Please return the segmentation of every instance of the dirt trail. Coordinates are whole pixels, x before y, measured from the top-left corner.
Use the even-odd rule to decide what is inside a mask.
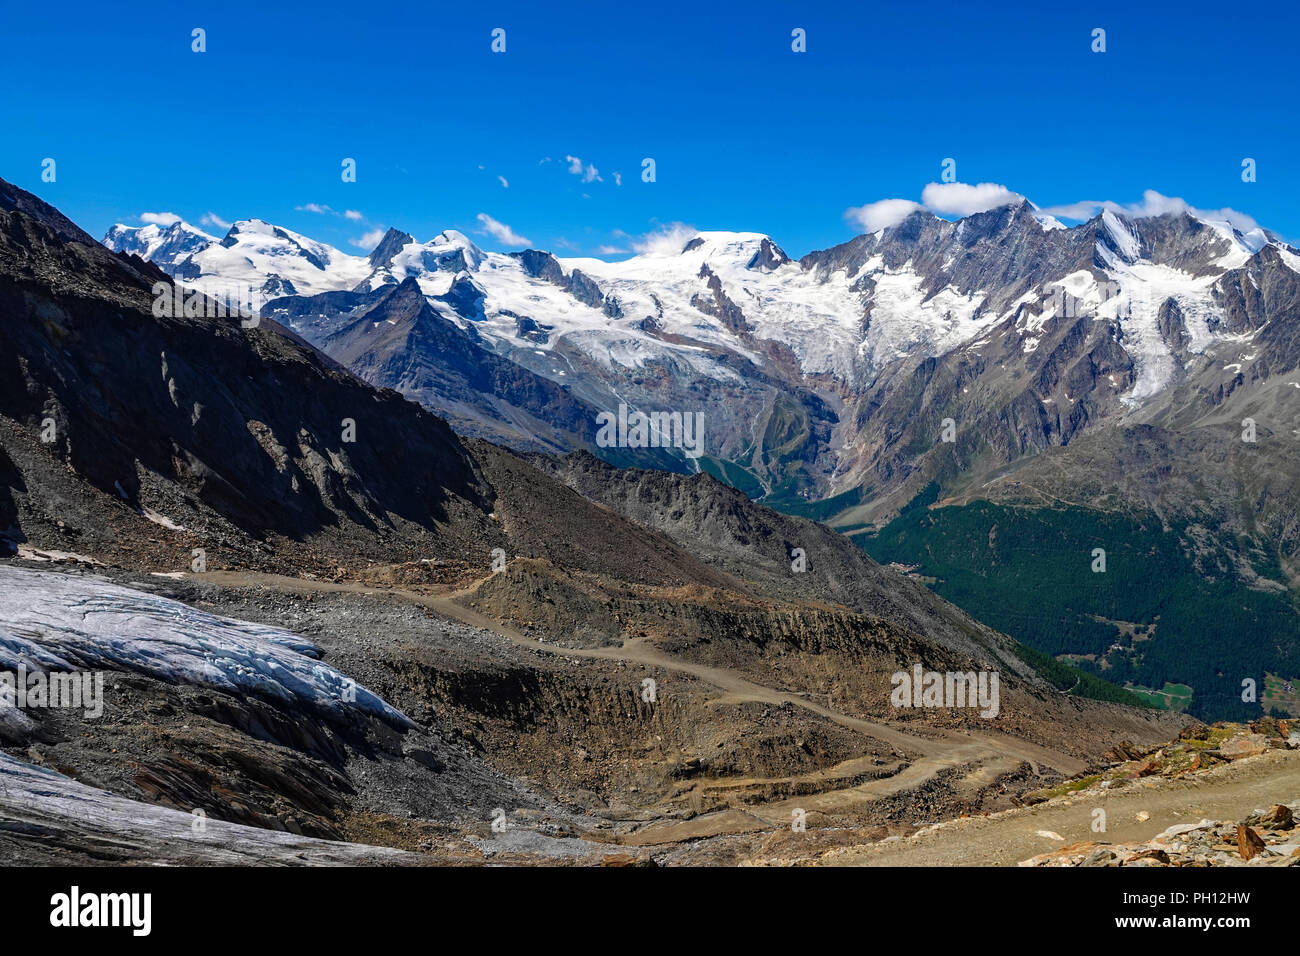
[[[618,647],[579,649],[564,648],[531,638],[456,602],[459,594],[427,600],[427,607],[461,622],[506,636],[516,643],[534,649],[567,656],[632,663],[674,671],[695,677],[726,692],[728,699],[739,702],[760,702],[778,706],[787,703],[806,709],[841,725],[872,737],[901,751],[925,754],[944,747],[944,743],[905,733],[881,724],[841,714],[797,694],[777,690],[755,683],[729,670],[680,660],[660,650],[643,638],[630,638]]]
[[[185,576],[233,587],[257,586],[295,593],[344,593],[394,597],[415,603],[444,617],[503,636],[523,648],[568,657],[630,663],[687,674],[719,689],[728,702],[751,701],[778,706],[789,703],[917,758],[899,773],[849,786],[770,803],[763,806],[710,814],[682,823],[650,825],[624,842],[660,843],[788,823],[791,807],[829,811],[849,808],[918,787],[943,771],[964,766],[973,767],[966,782],[988,784],[1000,774],[1012,771],[1024,760],[1038,773],[1041,764],[1071,775],[1085,769],[1083,760],[994,732],[978,736],[959,731],[931,729],[925,737],[872,721],[843,714],[803,696],[758,684],[731,670],[685,661],[667,654],[642,638],[628,639],[619,647],[569,648],[540,641],[458,602],[474,592],[474,587],[435,596],[399,588],[377,587],[351,582],[329,582],[247,571],[213,571]],[[724,778],[710,781],[710,788],[745,783]],[[824,771],[803,776],[810,781],[824,778]]]
[[[1028,761],[1036,769],[1041,762],[1070,775],[1084,770],[1084,761],[1040,746],[993,732],[977,736],[958,731],[932,729],[933,737],[922,737],[880,723],[846,715],[803,696],[757,684],[731,670],[684,661],[657,649],[646,638],[630,638],[618,647],[588,648],[569,648],[540,641],[458,602],[474,592],[474,587],[435,596],[399,588],[382,588],[348,582],[328,582],[246,571],[218,571],[188,576],[230,586],[265,586],[288,591],[341,592],[398,597],[465,624],[505,636],[520,646],[561,656],[619,661],[666,669],[693,676],[726,692],[728,699],[797,706],[904,751],[936,758],[960,757],[964,761],[997,755]]]
[[[1138,788],[1109,793],[1104,791],[981,817],[964,818],[907,839],[837,851],[819,861],[827,865],[861,866],[1009,865],[1069,844],[1085,841],[1119,843],[1146,841],[1174,824],[1198,822],[1202,819],[1242,819],[1254,810],[1295,800],[1300,791],[1300,751],[1275,751],[1213,769],[1203,774],[1176,779],[1147,777]],[[1093,810],[1105,809],[1107,830],[1102,834],[1092,832]],[[1150,815],[1145,821],[1137,818],[1142,811]]]

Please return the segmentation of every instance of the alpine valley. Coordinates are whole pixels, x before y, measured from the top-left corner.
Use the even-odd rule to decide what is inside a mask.
[[[238,290],[269,320],[289,330],[368,382],[424,404],[461,434],[508,446],[578,485],[600,467],[592,459],[549,456],[590,452],[614,466],[708,473],[771,508],[830,524],[877,559],[923,582],[982,622],[1020,640],[1046,672],[1064,662],[1058,685],[1075,688],[1081,671],[1126,688],[1149,703],[1210,719],[1300,712],[1300,616],[1295,608],[1300,578],[1300,252],[1274,235],[1184,208],[1141,217],[1113,208],[1070,228],[1023,199],[952,221],[919,209],[881,229],[794,261],[766,234],[715,232],[665,234],[646,251],[621,261],[560,257],[544,251],[487,252],[451,229],[425,242],[392,228],[367,257],[350,255],[259,219],[236,222],[222,238],[183,223],[110,229],[103,245],[211,296]],[[602,447],[597,422],[620,409],[701,417],[703,455],[672,448]],[[682,516],[619,500],[665,531]]]
[[[493,271],[558,303],[600,287],[540,257],[486,257],[457,235],[375,256],[378,271],[419,270],[368,289],[328,289],[337,269],[362,283],[370,265],[254,222],[170,266],[203,274],[197,259],[280,265],[258,285],[314,296],[268,299],[256,324],[186,294],[178,316],[173,279],[137,253],[112,252],[38,197],[0,180],[0,797],[0,859],[23,864],[711,864],[821,858],[858,847],[894,847],[935,820],[1018,812],[1032,796],[1203,726],[1183,715],[1134,705],[1115,685],[1031,651],[815,521],[774,511],[709,475],[615,467],[581,449],[564,456],[522,453],[458,432],[425,406],[362,378],[399,373],[467,431],[471,422],[514,434],[532,419],[577,442],[600,389],[586,396],[503,355],[481,327],[503,323],[472,276]],[[1215,793],[1229,786],[1223,815],[1247,812],[1262,771],[1269,791],[1289,792],[1300,761],[1283,721],[1253,734],[1215,729]],[[967,848],[967,859],[1015,863],[1045,849],[1013,816]],[[896,676],[917,669],[971,692],[900,707]],[[777,388],[760,373],[756,346],[735,394]],[[178,231],[140,236],[143,253],[196,242]],[[701,371],[726,367],[725,350],[692,347]],[[570,349],[549,319],[542,346],[518,355]],[[628,355],[667,334],[633,330]],[[569,307],[599,337],[606,322],[581,307]]]

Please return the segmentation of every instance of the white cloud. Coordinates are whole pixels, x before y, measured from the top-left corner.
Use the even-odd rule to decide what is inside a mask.
[[[656,256],[677,255],[688,242],[698,234],[698,229],[680,222],[673,222],[651,232],[631,243],[633,249],[640,254]]]
[[[329,206],[315,203],[307,203],[307,204],[295,207],[295,211],[303,211],[318,214],[325,214],[332,211]]]
[[[352,244],[357,247],[368,251],[373,249],[381,240],[387,231],[384,227],[377,227],[362,235],[360,238],[350,240]]]
[[[509,188],[509,184],[507,178],[499,174],[497,178],[498,178],[503,188]]]
[[[613,175],[614,180],[617,186],[622,186],[622,178],[621,173],[616,171]]]
[[[596,252],[600,255],[614,255],[625,254],[629,251],[624,248],[612,245],[605,244],[597,247]]]
[[[1229,207],[1218,209],[1201,209],[1192,206],[1181,198],[1166,196],[1154,190],[1144,190],[1142,201],[1137,203],[1121,204],[1110,201],[1085,201],[1043,209],[1046,214],[1078,221],[1090,219],[1105,208],[1135,218],[1147,218],[1169,214],[1186,213],[1204,220],[1226,221],[1243,233],[1258,228],[1258,223],[1252,217]]]
[[[1158,216],[1173,213],[1179,213],[1191,211],[1190,205],[1180,198],[1165,196],[1157,191],[1148,189],[1144,191],[1142,202],[1126,207],[1133,216],[1140,218]]]
[[[476,217],[482,227],[482,231],[490,235],[503,245],[516,246],[526,246],[531,245],[531,241],[515,232],[512,228],[484,213],[479,213]]]
[[[920,203],[904,199],[887,199],[847,209],[844,214],[845,219],[869,233],[896,225],[917,210],[927,209],[937,215],[964,217],[1009,204],[1023,201],[1025,197],[997,183],[939,183],[931,182],[923,188]]]
[[[347,210],[343,213],[344,217],[351,221],[360,221],[364,219],[363,215],[360,211],[354,210]]]
[[[844,214],[845,219],[869,233],[898,224],[914,210],[925,208],[938,215],[965,217],[1004,205],[1023,201],[1025,197],[1000,184],[932,183],[923,188],[921,204],[903,199],[887,199],[847,209]],[[1122,204],[1107,200],[1087,200],[1037,209],[1040,217],[1052,217],[1074,221],[1085,221],[1108,209],[1132,218],[1145,218],[1184,212],[1205,221],[1224,221],[1244,233],[1260,227],[1253,218],[1232,208],[1198,209],[1180,198],[1166,196],[1154,190],[1145,190],[1141,202]]]
[[[171,212],[145,212],[140,215],[141,221],[150,224],[154,224],[162,226],[169,226],[177,222],[181,221],[181,217]]]
[[[569,163],[568,170],[570,174],[582,176],[582,182],[587,183],[595,181],[603,181],[596,167],[591,164],[584,165],[581,159],[575,156],[570,155],[566,155],[565,160]]]
[[[1236,229],[1243,232],[1249,232],[1260,227],[1258,223],[1253,217],[1229,207],[1224,207],[1216,210],[1208,210],[1191,208],[1191,213],[1201,219],[1212,220],[1218,219],[1225,220]]]
[[[922,203],[938,215],[953,215],[964,217],[1023,200],[1023,196],[995,183],[982,183],[975,185],[964,183],[932,183],[923,188]]]
[[[846,210],[844,215],[847,220],[861,228],[864,232],[871,233],[896,225],[914,212],[923,208],[919,203],[904,199],[887,199]]]
[[[231,223],[222,219],[214,213],[208,211],[200,220],[201,225],[227,230],[231,227]]]
[[[1090,201],[1082,201],[1074,203],[1049,207],[1040,210],[1043,214],[1055,217],[1079,221],[1091,219],[1106,205],[1102,202]]]

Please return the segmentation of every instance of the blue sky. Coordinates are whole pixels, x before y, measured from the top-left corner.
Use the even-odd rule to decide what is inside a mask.
[[[5,54],[0,63],[5,100],[0,175],[52,202],[98,237],[116,221],[138,224],[143,213],[175,213],[192,222],[261,217],[347,249],[378,228],[395,225],[423,239],[453,227],[498,250],[519,239],[566,255],[631,248],[646,234],[680,221],[698,228],[767,232],[793,256],[831,245],[862,231],[845,211],[888,197],[917,200],[951,157],[961,182],[1002,184],[1046,208],[1094,199],[1136,204],[1150,188],[1203,208],[1232,207],[1294,241],[1300,234],[1295,77],[1300,17],[1292,4],[1167,3],[1163,13],[1138,3],[873,4],[655,2],[642,4],[259,2],[15,3],[4,3]],[[342,158],[357,159],[357,182],[341,182]],[[506,29],[506,53],[491,53],[491,30]],[[194,27],[206,29],[207,53],[190,51]],[[57,160],[57,182],[41,182],[43,158]],[[791,52],[792,29],[806,30],[807,53]],[[656,160],[657,182],[641,182],[642,158]],[[1244,157],[1257,160],[1257,182],[1241,182]],[[1106,29],[1106,53],[1090,51],[1095,27]],[[481,215],[509,228],[492,237]]]

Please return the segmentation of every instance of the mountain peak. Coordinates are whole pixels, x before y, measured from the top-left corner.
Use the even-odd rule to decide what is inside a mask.
[[[167,225],[152,223],[140,226],[130,226],[119,223],[110,228],[102,241],[103,245],[112,251],[136,256],[156,264],[169,274],[182,262],[191,255],[218,243],[219,239],[180,219]]]
[[[407,245],[415,241],[412,235],[395,228],[390,227],[368,257],[372,267],[381,268],[388,265],[396,254]]]
[[[477,270],[487,255],[463,233],[449,229],[442,232],[426,243],[408,242],[393,248],[385,264],[397,279],[427,271],[456,272]],[[388,244],[392,230],[381,242],[381,246]]]
[[[1123,262],[1134,263],[1141,257],[1141,240],[1131,219],[1119,212],[1108,208],[1103,211],[1098,218],[1098,248],[1116,256]]]
[[[735,262],[747,269],[755,271],[770,271],[791,260],[769,236],[763,233],[728,231],[707,231],[698,233],[683,245],[678,256],[696,254],[702,262]]]

